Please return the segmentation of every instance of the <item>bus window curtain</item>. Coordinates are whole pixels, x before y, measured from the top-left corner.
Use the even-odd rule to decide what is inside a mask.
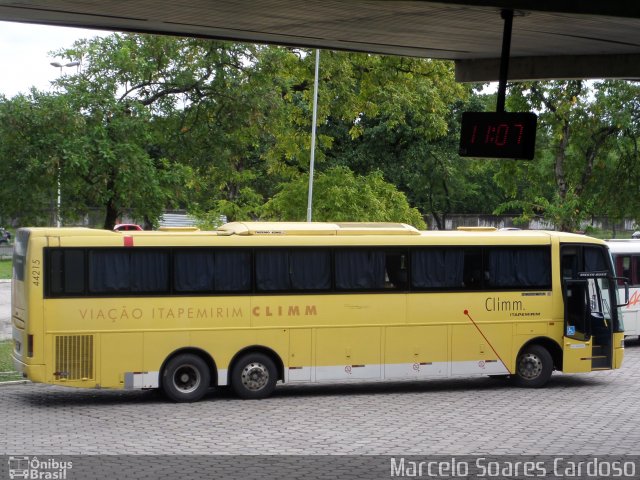
[[[379,250],[337,250],[335,256],[335,266],[336,288],[346,290],[383,289],[385,284],[385,255],[384,251]]]
[[[198,251],[176,251],[174,255],[174,287],[177,292],[208,292],[213,290],[214,283],[213,279],[214,263],[214,256],[213,252]]]
[[[131,292],[164,292],[168,291],[169,280],[168,271],[168,253],[159,251],[139,251],[131,252],[130,272],[131,274]]]
[[[215,254],[214,287],[215,291],[224,292],[238,292],[251,290],[251,256],[248,251],[224,250],[218,250]]]
[[[528,249],[496,248],[489,250],[489,278],[490,286],[515,288],[522,287],[551,287],[550,255],[548,249]]]
[[[422,289],[439,288],[461,288],[463,285],[464,263],[464,249],[443,249],[435,248],[433,249],[424,249],[416,250],[412,253],[411,260],[411,270],[412,284],[414,288]]]
[[[590,272],[608,271],[607,264],[604,257],[602,248],[594,247],[584,247],[584,255],[585,271]]]
[[[256,284],[258,291],[281,291],[289,289],[289,271],[288,252],[285,250],[261,250],[256,253]]]
[[[94,293],[125,292],[129,290],[130,286],[130,261],[128,252],[118,251],[98,251],[94,250],[89,253],[89,290]]]
[[[331,286],[330,253],[326,250],[292,250],[289,257],[290,267],[290,274],[291,288],[294,290],[329,290]]]

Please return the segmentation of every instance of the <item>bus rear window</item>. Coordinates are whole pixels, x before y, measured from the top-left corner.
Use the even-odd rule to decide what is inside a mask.
[[[19,281],[24,281],[26,266],[26,261],[25,261],[30,232],[26,230],[19,229],[16,234],[16,238],[13,255],[13,279]]]

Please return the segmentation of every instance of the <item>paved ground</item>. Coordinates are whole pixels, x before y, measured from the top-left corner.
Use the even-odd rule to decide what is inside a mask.
[[[625,362],[622,370],[578,375],[554,374],[548,388],[533,390],[511,388],[503,381],[486,378],[472,378],[410,382],[299,386],[280,386],[272,398],[260,401],[239,401],[225,391],[212,391],[203,401],[193,404],[172,404],[155,392],[130,392],[99,390],[80,390],[36,384],[0,385],[0,478],[10,478],[9,467],[20,458],[74,462],[66,478],[193,478],[236,478],[240,479],[323,478],[389,478],[389,456],[401,456],[421,460],[437,458],[450,462],[453,456],[472,465],[476,459],[464,455],[489,456],[503,460],[501,455],[602,456],[640,455],[640,342],[628,341]],[[0,282],[0,332],[10,334],[8,298],[11,284]],[[640,473],[640,457],[624,457],[637,463],[633,477]]]
[[[625,366],[622,370],[581,375],[555,375],[547,388],[538,390],[514,389],[499,381],[486,378],[331,386],[281,386],[271,399],[259,401],[240,401],[228,394],[213,391],[205,400],[194,404],[171,404],[153,392],[130,392],[82,390],[31,384],[0,387],[0,454],[27,455],[46,453],[51,455],[100,454],[255,454],[419,455],[438,454],[528,454],[569,455],[640,454],[640,345],[635,341],[628,345]]]

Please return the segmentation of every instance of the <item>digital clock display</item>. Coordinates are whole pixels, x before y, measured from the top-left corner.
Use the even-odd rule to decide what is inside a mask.
[[[526,112],[464,112],[462,116],[462,123],[459,154],[464,157],[504,158],[523,159],[533,159],[535,151],[535,141],[537,121],[537,117],[534,113]]]

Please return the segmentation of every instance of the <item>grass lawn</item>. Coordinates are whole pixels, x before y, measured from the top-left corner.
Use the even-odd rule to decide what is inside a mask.
[[[12,346],[12,340],[4,340],[0,342],[0,382],[4,382],[14,380],[21,380],[22,376],[14,371],[13,362],[11,358]]]
[[[12,273],[12,260],[8,259],[6,260],[0,260],[0,279],[11,279]]]

